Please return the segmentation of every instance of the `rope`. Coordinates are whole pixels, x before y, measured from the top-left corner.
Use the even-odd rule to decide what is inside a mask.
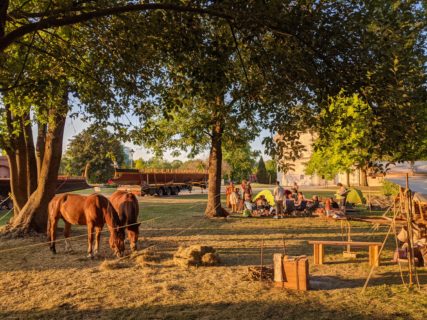
[[[404,279],[403,272],[399,257],[399,247],[397,237],[397,232],[395,223],[392,223],[393,227],[393,232],[395,241],[396,249],[398,255],[397,260],[399,268],[400,274],[401,279],[404,286],[406,287],[406,283]]]
[[[192,229],[198,222],[199,221],[196,221],[186,228],[179,231],[178,232],[171,235],[169,236],[171,237],[175,237],[182,234],[187,231]],[[149,246],[148,247],[138,251],[138,253],[136,256],[138,256],[149,249],[157,246],[158,245],[154,244]],[[116,259],[119,261],[126,259],[130,257],[136,257],[134,256],[136,255],[129,254],[129,255]],[[204,204],[204,202],[202,203],[198,203],[188,208],[185,209],[187,210],[193,208],[197,205]],[[178,241],[174,241],[177,243],[178,243]]]
[[[0,208],[2,204],[3,206],[3,202],[4,203],[11,197],[9,196],[6,198],[1,202],[0,203]]]
[[[81,238],[89,236],[87,235],[89,234],[85,234],[81,235],[60,239],[57,239],[53,241],[48,241],[29,245],[12,248],[8,249],[0,250],[0,253],[8,252],[16,250],[18,250],[30,247],[44,246],[53,243],[51,242],[57,243],[63,241]],[[125,228],[142,223],[146,223],[150,221],[156,220],[162,218],[160,217],[157,217],[139,222],[138,222],[121,226],[118,228]],[[177,212],[183,212],[193,208],[198,205],[203,204],[205,203],[203,202],[199,202],[192,206],[179,211]],[[109,231],[110,230],[106,229],[100,232],[100,233],[104,233]],[[94,234],[97,232],[93,232],[90,234]],[[1,219],[5,218],[3,216]],[[182,230],[180,231],[184,231],[186,230]],[[10,210],[11,211],[14,209]]]
[[[8,249],[0,250],[0,253],[8,252],[16,250],[18,250],[31,247],[44,246],[52,243],[53,242],[55,243],[72,239],[82,238],[83,237],[87,237],[88,235],[89,234],[85,234],[81,235],[59,239],[52,241],[48,241],[34,244],[16,247]],[[135,223],[129,224],[122,226],[118,227],[121,228],[125,228],[130,226],[148,222],[154,220],[158,219],[161,217],[157,217],[150,219]],[[106,229],[100,232],[100,233],[104,233],[110,230]],[[97,232],[96,231],[91,233],[91,234],[95,234]]]
[[[19,250],[32,247],[44,246],[52,243],[52,242],[56,243],[69,240],[82,238],[88,236],[88,234],[84,234],[82,235],[74,236],[61,239],[57,239],[53,241],[48,241],[34,244],[16,247],[8,249],[0,250],[0,253],[10,252],[12,251]],[[151,219],[138,222],[121,226],[118,228],[126,228],[130,226],[135,225],[142,223],[146,223],[150,221],[156,220],[162,218],[160,217],[156,217]],[[183,209],[177,212],[182,212],[187,211],[197,206],[203,204],[204,206],[204,202],[199,202],[191,206]],[[174,236],[179,235],[188,230],[192,228],[197,222],[197,220],[195,223],[191,224],[188,228],[181,230],[176,234],[171,236]],[[110,230],[106,229],[100,232],[101,234],[106,232]],[[221,207],[221,202],[213,209],[216,210],[220,205]],[[14,209],[11,209],[7,214],[0,219],[0,221],[10,212]],[[221,196],[221,194],[217,195],[216,196],[216,197]],[[97,232],[93,232],[90,234],[94,234]]]
[[[8,217],[9,213],[13,211],[13,208],[11,209],[0,218],[0,223],[7,215]]]
[[[371,277],[376,264],[381,254],[389,235],[392,229],[393,224],[395,223],[396,216],[395,212],[393,218],[392,223],[391,223],[385,238],[382,244],[377,256],[376,256],[367,279],[366,280],[361,292],[363,294],[365,291],[368,285],[369,281]]]

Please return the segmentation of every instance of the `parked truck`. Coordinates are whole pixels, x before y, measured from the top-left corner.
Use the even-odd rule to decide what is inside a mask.
[[[126,189],[141,195],[156,195],[160,196],[169,195],[177,195],[182,190],[187,190],[191,191],[193,187],[197,186],[203,189],[207,188],[208,175],[207,171],[184,170],[172,169],[145,169],[141,170],[135,169],[127,169],[117,168],[115,171],[115,175],[112,181],[118,185],[120,189]]]

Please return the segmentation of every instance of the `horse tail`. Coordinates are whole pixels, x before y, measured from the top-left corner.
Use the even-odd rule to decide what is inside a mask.
[[[47,234],[47,241],[50,242],[50,250],[54,253],[56,253],[55,242],[53,241],[56,238],[51,236],[56,232],[52,228],[56,228],[56,221],[59,216],[61,216],[60,209],[61,204],[67,199],[67,195],[63,195],[61,196],[57,196],[52,199],[49,203],[48,208]]]
[[[58,197],[54,197],[49,203],[48,208],[47,230],[47,241],[51,241],[51,226],[52,222],[51,221],[56,215],[58,211],[60,199]]]

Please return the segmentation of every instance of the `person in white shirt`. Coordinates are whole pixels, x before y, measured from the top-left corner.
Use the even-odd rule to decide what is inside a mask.
[[[276,206],[276,214],[275,218],[283,217],[283,205],[285,194],[285,190],[280,185],[279,181],[276,181],[276,186],[273,192],[273,194]]]

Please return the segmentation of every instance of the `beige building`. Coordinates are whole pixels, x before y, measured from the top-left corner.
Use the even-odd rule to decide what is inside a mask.
[[[332,185],[337,182],[334,180],[327,180],[317,175],[309,175],[305,174],[305,169],[306,165],[310,158],[313,152],[313,143],[316,138],[314,134],[310,133],[304,133],[300,135],[299,142],[306,148],[302,153],[302,157],[298,159],[292,163],[293,169],[285,173],[278,170],[277,175],[278,181],[284,186],[292,186],[295,182],[299,185],[308,186],[319,186]]]
[[[320,176],[316,175],[307,175],[305,172],[305,168],[313,152],[313,143],[316,137],[315,134],[309,133],[302,133],[299,140],[301,144],[305,146],[305,151],[302,152],[302,157],[292,163],[294,169],[284,173],[279,170],[278,169],[277,176],[278,181],[284,186],[292,186],[295,182],[300,186],[333,186],[340,182],[346,185],[347,181],[345,172],[335,176],[333,180],[327,180]],[[414,174],[427,174],[427,161],[417,161],[412,165],[408,162],[400,163],[390,166],[390,171],[388,171],[387,175],[394,176],[399,176],[407,173]],[[350,185],[356,186],[359,185],[359,170],[354,170],[350,175]],[[377,186],[382,185],[383,177],[368,177],[368,186]]]

